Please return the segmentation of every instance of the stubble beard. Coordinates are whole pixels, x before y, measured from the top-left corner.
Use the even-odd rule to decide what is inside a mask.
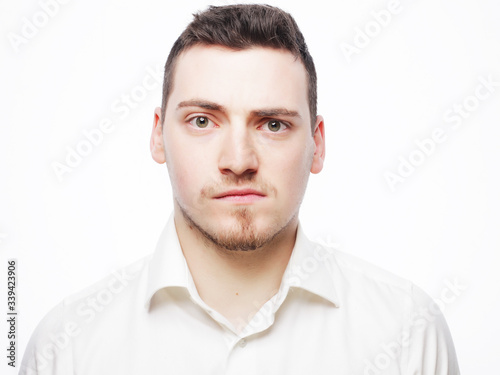
[[[291,217],[284,225],[280,226],[277,217],[272,219],[274,222],[269,229],[259,234],[254,222],[255,216],[250,208],[243,207],[239,207],[232,209],[231,216],[235,219],[235,223],[232,228],[218,230],[214,228],[208,228],[196,220],[180,203],[176,198],[176,201],[186,222],[202,236],[209,246],[214,246],[219,249],[231,251],[253,251],[271,243],[290,225],[296,214]]]

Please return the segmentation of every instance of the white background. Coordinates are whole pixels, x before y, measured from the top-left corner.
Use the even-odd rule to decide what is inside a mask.
[[[340,248],[413,281],[438,299],[447,279],[468,286],[444,311],[453,336],[463,374],[493,374],[497,368],[500,330],[499,193],[500,87],[471,111],[456,130],[442,116],[474,93],[481,76],[500,83],[500,3],[495,0],[456,1],[400,0],[400,10],[377,35],[372,12],[387,9],[387,1],[268,1],[292,13],[301,28],[315,60],[319,79],[319,111],[326,119],[327,158],[323,173],[311,177],[300,217],[309,237],[338,243]],[[112,271],[152,252],[173,205],[166,167],[158,165],[150,158],[149,141],[154,107],[161,104],[161,87],[144,91],[139,88],[151,69],[163,66],[173,42],[198,10],[205,9],[208,2],[107,0],[67,1],[44,23],[40,2],[4,0],[0,4],[0,264],[2,312],[6,310],[6,271],[8,258],[18,258],[18,363],[36,323],[63,298],[97,281]],[[435,128],[443,128],[447,138],[392,192],[383,174],[397,171],[400,160],[418,149],[414,141],[429,137]],[[69,148],[74,149],[85,139],[82,130],[96,129],[104,118],[112,121],[113,131],[59,181],[51,165],[55,162],[65,163]],[[373,28],[369,44],[347,59],[340,44],[353,44],[358,29]],[[21,36],[26,20],[40,24],[36,33],[15,48],[11,41],[13,33]],[[127,113],[115,110],[131,92],[147,94]],[[7,346],[6,312],[1,315],[0,349]],[[4,354],[0,355],[2,372],[7,368]]]

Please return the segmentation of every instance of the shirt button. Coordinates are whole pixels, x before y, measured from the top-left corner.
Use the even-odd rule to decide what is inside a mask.
[[[246,339],[241,339],[243,340],[240,340],[239,346],[243,348],[245,347],[247,343]]]

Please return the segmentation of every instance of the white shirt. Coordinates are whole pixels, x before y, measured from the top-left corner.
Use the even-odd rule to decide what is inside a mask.
[[[294,248],[277,294],[265,303],[242,332],[238,334],[223,316],[206,305],[198,294],[181,249],[172,217],[169,219],[153,254],[113,274],[85,290],[65,299],[42,320],[32,337],[23,358],[20,374],[94,375],[133,374],[225,374],[230,375],[259,374],[307,374],[376,375],[380,374],[431,375],[458,375],[459,371],[452,340],[444,318],[431,299],[413,284],[345,253],[309,241],[299,227]]]

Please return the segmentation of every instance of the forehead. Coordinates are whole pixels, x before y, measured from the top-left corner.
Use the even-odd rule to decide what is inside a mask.
[[[260,47],[255,47],[243,50],[235,50],[220,46],[212,46],[196,45],[179,54],[174,71],[173,88],[169,100],[169,107],[175,106],[181,101],[193,99],[207,99],[236,110],[242,110],[273,106],[284,107],[292,107],[300,113],[302,118],[308,118],[308,84],[306,71],[300,59],[295,58],[289,51]]]

